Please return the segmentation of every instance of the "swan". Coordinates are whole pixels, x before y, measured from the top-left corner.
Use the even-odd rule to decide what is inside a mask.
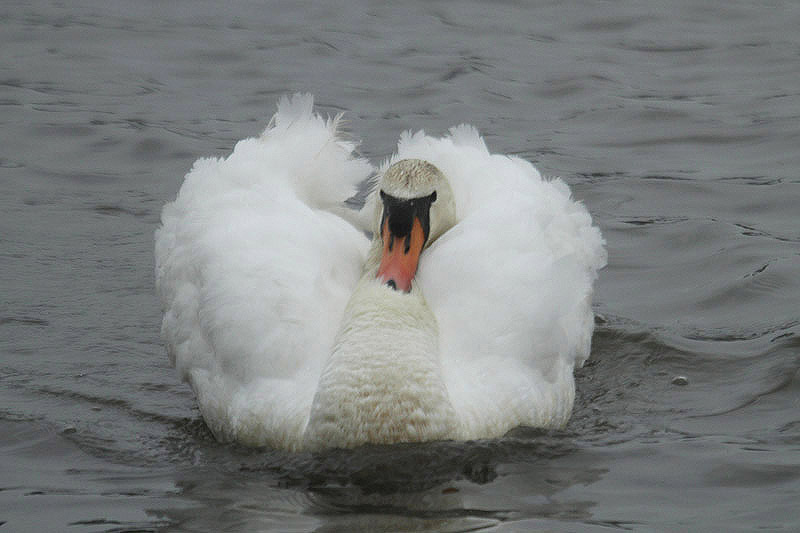
[[[312,96],[300,94],[280,99],[277,111],[261,136],[238,141],[229,157],[199,159],[187,174],[175,200],[165,205],[155,237],[156,288],[163,308],[162,333],[171,362],[193,391],[204,420],[217,439],[294,451],[450,439],[465,440],[500,437],[517,426],[561,427],[569,420],[575,396],[573,370],[588,358],[594,322],[591,304],[593,283],[607,259],[603,239],[585,207],[572,199],[567,185],[559,179],[543,179],[534,166],[521,158],[490,153],[475,127],[455,126],[442,139],[408,131],[401,136],[396,153],[377,169],[356,154],[356,144],[339,132],[340,116],[326,119],[314,112]],[[352,199],[364,182],[370,188],[361,210],[352,209]]]

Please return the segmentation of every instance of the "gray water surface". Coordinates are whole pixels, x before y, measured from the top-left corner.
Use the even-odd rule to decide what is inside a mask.
[[[102,2],[3,2],[0,10],[0,531],[456,531],[485,529],[495,531],[701,531],[800,530],[800,102],[800,4],[791,0],[762,2],[471,2],[336,3]],[[323,113],[343,112],[362,153],[378,162],[392,152],[401,130],[421,128],[434,135],[465,121],[482,131],[491,150],[524,156],[547,174],[562,176],[586,205],[608,241],[609,263],[596,284],[597,325],[591,359],[577,374],[578,399],[570,425],[559,433],[521,429],[497,441],[376,447],[311,455],[247,449],[215,442],[203,423],[188,387],[177,380],[159,338],[160,312],[153,288],[153,235],[164,202],[171,201],[196,157],[228,155],[236,140],[261,133],[282,94],[312,91]]]

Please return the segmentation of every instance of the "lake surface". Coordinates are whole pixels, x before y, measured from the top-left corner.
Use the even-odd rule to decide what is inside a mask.
[[[297,3],[96,1],[5,1],[0,8],[0,485],[0,531],[136,532],[147,531],[691,531],[800,530],[800,61],[800,2],[786,1],[512,2]],[[596,284],[597,325],[591,359],[577,374],[578,395],[572,420],[563,432],[519,430],[497,441],[426,444],[296,455],[217,444],[203,424],[188,386],[179,382],[160,341],[160,308],[153,289],[153,237],[163,204],[172,200],[196,157],[227,155],[237,140],[262,132],[281,94],[313,92],[323,113],[345,112],[352,137],[362,139],[361,152],[377,162],[389,155],[405,128],[439,134],[464,121],[479,127],[492,151],[521,155],[547,174],[562,176],[589,209],[608,242],[609,262]]]

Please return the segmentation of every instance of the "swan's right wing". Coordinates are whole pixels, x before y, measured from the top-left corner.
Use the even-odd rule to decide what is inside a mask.
[[[423,253],[417,278],[439,325],[442,369],[450,397],[464,428],[461,437],[498,436],[517,425],[558,426],[568,419],[574,398],[573,368],[588,358],[593,325],[591,303],[592,283],[606,259],[602,238],[584,206],[571,199],[568,187],[560,180],[544,180],[530,163],[519,158],[490,153],[474,128],[462,125],[440,140],[420,133],[402,137],[395,159],[413,157],[424,159],[436,165],[450,181],[456,205],[458,223]]]
[[[371,164],[352,155],[354,146],[338,137],[335,120],[325,120],[313,113],[310,95],[281,100],[271,124],[260,138],[240,141],[227,159],[200,159],[188,174],[175,202],[164,207],[161,227],[156,233],[156,283],[164,312],[162,331],[171,359],[181,376],[191,384],[206,422],[220,439],[295,449],[300,443],[321,369],[329,353],[347,301],[361,273],[368,242],[363,233],[341,218],[343,203],[372,172]]]

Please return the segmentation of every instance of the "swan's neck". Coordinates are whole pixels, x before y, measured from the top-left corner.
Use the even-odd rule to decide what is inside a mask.
[[[306,446],[313,449],[320,447],[351,447],[366,443],[389,443],[453,438],[455,431],[455,416],[442,378],[439,359],[437,323],[418,287],[413,287],[410,293],[402,293],[383,285],[375,278],[380,256],[380,246],[374,259],[371,252],[362,277],[346,308],[342,324],[330,357],[323,371],[313,405],[305,436]]]

